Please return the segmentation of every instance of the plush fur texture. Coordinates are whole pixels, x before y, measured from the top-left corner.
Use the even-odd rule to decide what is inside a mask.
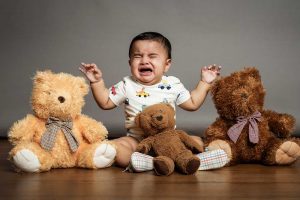
[[[97,168],[93,161],[95,148],[107,137],[108,132],[102,123],[88,117],[88,116],[81,114],[81,110],[84,105],[84,97],[88,92],[89,88],[84,79],[80,77],[75,77],[69,74],[63,73],[54,74],[50,71],[37,72],[33,80],[33,86],[31,102],[34,114],[28,114],[25,118],[14,123],[9,132],[9,140],[14,147],[9,154],[9,158],[13,163],[20,162],[17,170],[36,172],[48,171],[52,168],[65,168],[74,167]],[[49,117],[55,117],[63,121],[72,119],[73,125],[72,131],[79,142],[79,147],[76,152],[72,152],[64,135],[61,130],[58,131],[54,146],[52,150],[48,151],[42,148],[40,144],[42,135],[46,130],[46,122]],[[27,170],[26,165],[31,166],[32,154],[38,159],[34,161],[40,164],[36,168]],[[32,153],[26,155],[27,150]],[[24,160],[29,163],[24,165]]]
[[[212,94],[214,103],[219,115],[219,117],[213,124],[209,126],[205,133],[206,139],[206,144],[209,149],[214,149],[221,148],[225,150],[230,158],[228,165],[239,163],[262,163],[268,165],[286,165],[295,162],[300,155],[300,143],[299,139],[290,137],[295,127],[295,121],[294,117],[288,114],[283,114],[273,111],[264,109],[264,104],[265,90],[263,86],[259,72],[255,67],[249,67],[216,81],[212,88]],[[251,143],[249,140],[249,121],[244,127],[238,139],[235,144],[230,138],[227,133],[230,128],[237,122],[236,119],[241,116],[248,117],[257,111],[261,112],[262,120],[258,121],[259,139],[258,143]]]
[[[136,150],[140,152],[146,154],[153,150],[156,157],[154,159],[154,168],[157,175],[169,175],[173,172],[175,167],[182,173],[187,174],[191,174],[195,173],[198,169],[200,164],[200,159],[192,153],[199,153],[202,149],[201,145],[197,144],[194,140],[183,131],[174,129],[175,125],[175,112],[172,106],[168,104],[163,103],[157,104],[148,107],[136,116],[135,121],[138,126],[144,131],[145,135],[144,134],[145,139],[140,142]]]

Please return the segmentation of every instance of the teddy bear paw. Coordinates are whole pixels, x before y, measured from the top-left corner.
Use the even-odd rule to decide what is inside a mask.
[[[103,168],[108,167],[112,165],[115,159],[116,155],[116,150],[112,145],[107,143],[103,143],[96,148],[93,160],[96,167],[99,168]]]
[[[26,149],[21,149],[23,150],[18,151],[13,157],[14,164],[23,171],[28,172],[38,172],[41,165],[39,160],[37,156],[30,150]]]
[[[155,157],[153,160],[154,171],[155,171],[157,175],[165,175],[167,176],[171,174],[174,170],[175,166],[174,162],[171,158],[164,156],[157,156],[159,157]]]
[[[275,156],[276,162],[277,164],[284,165],[290,164],[295,161],[296,161],[299,156],[300,158],[300,147],[297,143],[289,141],[287,141],[282,144],[281,144],[279,148],[276,152],[276,158]]]

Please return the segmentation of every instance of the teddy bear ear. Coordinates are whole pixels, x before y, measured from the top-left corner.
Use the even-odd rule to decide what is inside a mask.
[[[49,79],[53,74],[51,70],[46,70],[44,71],[37,71],[36,74],[33,79],[34,81],[34,83],[43,83],[49,80]]]
[[[174,109],[172,105],[168,103],[166,104],[173,112],[174,110]]]
[[[223,78],[218,78],[213,84],[211,88],[211,94],[214,96],[217,92],[218,91],[222,81],[223,81]]]
[[[89,88],[89,87],[86,82],[84,78],[80,77],[77,77],[77,83],[78,81],[80,92],[81,90],[84,95],[88,94]]]
[[[245,70],[246,73],[251,77],[255,78],[256,80],[260,80],[261,78],[260,77],[259,70],[257,68],[253,67],[246,67]]]

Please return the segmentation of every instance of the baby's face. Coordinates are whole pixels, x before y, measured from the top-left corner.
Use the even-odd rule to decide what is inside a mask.
[[[134,42],[129,63],[133,77],[140,83],[146,85],[153,85],[160,82],[164,73],[167,72],[171,64],[171,59],[168,59],[167,53],[165,48],[160,43],[156,41],[146,40],[142,40]]]

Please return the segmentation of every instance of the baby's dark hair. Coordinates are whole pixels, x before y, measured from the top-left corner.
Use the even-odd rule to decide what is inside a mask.
[[[166,49],[168,57],[168,59],[171,59],[171,50],[172,50],[170,41],[165,37],[161,34],[156,32],[145,32],[138,35],[133,38],[130,44],[129,51],[129,59],[131,56],[132,50],[134,42],[141,40],[149,40],[156,41],[162,44],[165,49]]]

